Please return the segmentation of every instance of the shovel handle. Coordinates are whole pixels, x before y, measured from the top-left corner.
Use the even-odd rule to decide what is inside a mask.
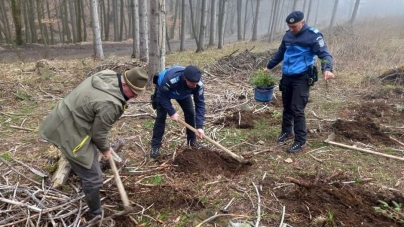
[[[205,135],[203,135],[204,140],[205,139],[217,147],[224,151],[232,157],[238,161],[242,163],[245,162],[243,157],[239,155],[237,155],[221,145],[215,141]],[[197,133],[197,129],[196,129],[182,120],[180,119],[178,119],[178,122],[190,130],[196,133]]]
[[[109,159],[109,163],[114,175],[115,180],[117,187],[119,191],[120,196],[124,206],[124,209],[126,209],[130,207],[128,197],[121,180],[120,176],[116,167],[115,162],[111,156]]]

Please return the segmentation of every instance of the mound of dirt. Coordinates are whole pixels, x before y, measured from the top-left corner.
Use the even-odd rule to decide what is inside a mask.
[[[301,176],[300,179],[289,178],[296,186],[282,190],[275,190],[275,194],[279,200],[292,215],[285,216],[285,222],[294,226],[320,226],[324,227],[347,226],[362,226],[373,227],[386,226],[395,227],[400,225],[395,217],[388,217],[374,211],[374,206],[380,206],[379,201],[383,201],[389,204],[393,201],[399,204],[403,203],[404,199],[400,194],[395,192],[386,194],[371,192],[365,188],[366,186],[354,181],[346,180],[341,171],[334,174],[323,178],[318,173],[316,177],[312,176]],[[265,187],[276,188],[276,179],[267,178],[260,184]],[[263,190],[263,198],[271,197],[271,190]]]
[[[173,170],[176,172],[188,174],[197,174],[201,177],[206,176],[215,176],[219,174],[222,174],[227,177],[231,177],[235,175],[241,174],[248,170],[251,164],[242,164],[238,162],[232,158],[225,155],[220,155],[214,151],[204,148],[200,149],[186,149],[181,153],[174,159],[173,164],[178,166]]]
[[[268,112],[254,113],[251,111],[242,110],[240,111],[236,111],[232,112],[229,116],[226,116],[215,121],[214,124],[217,125],[223,125],[226,127],[233,127],[243,129],[249,129],[254,128],[254,124],[256,120],[263,119],[267,120],[267,125],[270,126],[276,125],[280,125],[280,120],[272,117],[272,112]]]

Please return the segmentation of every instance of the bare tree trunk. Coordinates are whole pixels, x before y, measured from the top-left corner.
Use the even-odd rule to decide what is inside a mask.
[[[77,34],[76,17],[74,8],[74,1],[67,1],[69,6],[69,10],[71,25],[73,36],[73,41],[74,43],[77,42]]]
[[[138,58],[139,56],[139,21],[138,4],[138,0],[132,0],[132,4],[133,20],[133,49],[132,58]]]
[[[312,9],[312,4],[313,0],[309,0],[308,12],[306,18],[306,22],[308,25],[309,21],[311,15]]]
[[[271,24],[271,30],[269,38],[269,42],[273,42],[272,41],[274,37],[274,33],[276,32],[277,14],[279,6],[279,0],[274,0],[273,8],[273,12]]]
[[[224,35],[226,10],[226,1],[228,0],[220,0],[219,3],[219,27],[218,25],[219,30],[219,34],[218,49],[222,49],[223,47],[224,39]]]
[[[217,6],[216,0],[211,0],[211,11],[210,24],[209,41],[209,46],[215,45],[216,27],[216,4]]]
[[[159,24],[160,22],[159,31],[159,45],[160,51],[159,49],[160,55],[160,69],[157,71],[160,71],[164,69],[165,67],[165,55],[166,51],[165,44],[165,40],[167,39],[167,35],[166,16],[166,7],[165,0],[159,0]]]
[[[123,39],[123,35],[125,19],[124,2],[125,1],[121,0],[120,3],[120,20],[119,25],[120,23],[119,36],[119,41],[122,41]]]
[[[175,7],[174,17],[173,24],[170,31],[170,35],[169,37],[170,39],[174,39],[175,33],[175,29],[177,21],[177,19],[179,11],[180,3],[179,5],[180,1],[181,0],[176,0]]]
[[[181,30],[180,47],[180,51],[184,51],[185,49],[184,50],[185,36],[185,11],[186,5],[185,0],[182,0],[181,7]]]
[[[81,12],[83,24],[83,41],[87,41],[87,31],[86,20],[84,6],[84,1],[80,1],[81,7],[82,12]],[[101,33],[102,35],[102,32]]]
[[[248,4],[249,0],[246,0],[245,6],[244,21],[244,30],[243,35],[243,39],[244,41],[246,37],[247,23],[248,19],[247,21],[248,13]]]
[[[64,18],[63,23],[63,25],[67,39],[67,42],[70,43],[72,42],[72,39],[71,34],[72,36],[68,23],[68,11],[67,2],[63,0],[61,0],[61,1],[63,5],[63,13],[64,15],[63,20]]]
[[[101,60],[104,59],[103,49],[102,44],[100,28],[99,22],[98,7],[98,0],[91,0],[91,5],[90,3],[91,11],[91,12],[93,36],[94,55],[95,59]]]
[[[19,0],[11,0],[11,8],[12,16],[14,23],[15,32],[16,36],[16,43],[17,45],[21,45],[23,44],[22,35],[22,28],[21,9],[21,1]]]
[[[242,40],[242,28],[241,24],[242,18],[242,0],[237,0],[237,40],[240,41]]]
[[[49,0],[48,2],[47,0],[46,4],[47,10],[47,14],[50,21],[49,22],[49,28],[50,38],[51,36],[50,42],[51,44],[55,44],[54,33],[53,25],[53,21],[50,19],[52,18],[50,12]]]
[[[149,57],[149,68],[148,72],[149,74],[149,78],[152,79],[153,75],[160,71],[159,50],[158,45],[159,47],[159,36],[158,38],[159,32],[158,34],[159,28],[159,15],[158,4],[159,4],[158,0],[149,0],[150,4],[150,27],[149,31],[150,33],[150,37],[149,50],[150,48]]]
[[[76,0],[75,7],[76,20],[75,22],[77,26],[77,42],[81,42],[83,41],[82,36],[82,27],[81,25],[82,17],[84,17],[83,13],[82,15],[81,2],[83,1],[79,0]]]
[[[147,0],[138,0],[139,10],[139,36],[140,56],[140,60],[144,62],[149,62],[149,58],[148,39],[148,18],[147,20],[148,15],[147,4]]]
[[[24,1],[23,8],[23,13],[25,29],[25,41],[26,43],[30,43],[32,42],[30,28],[29,20],[28,15],[28,8],[27,8],[29,3],[28,1]],[[1,36],[1,31],[0,34]]]
[[[200,29],[199,36],[199,40],[196,52],[202,52],[204,51],[205,41],[206,25],[207,21],[206,16],[207,18],[207,2],[206,0],[202,0],[201,18]]]
[[[259,12],[260,6],[260,0],[257,0],[256,7],[255,16],[254,25],[253,23],[253,28],[252,41],[256,41],[257,39],[258,28],[259,22],[259,18],[260,10]]]
[[[196,33],[195,22],[193,10],[192,0],[189,0],[190,11],[191,17],[191,21],[190,19],[192,33],[196,43],[197,46],[199,42],[198,40],[198,37]]]
[[[0,1],[1,15],[1,20],[3,24],[3,28],[2,29],[3,33],[5,36],[8,43],[12,43],[12,38],[11,31],[8,18],[6,9],[7,9],[5,5],[5,1]]]
[[[334,4],[333,11],[330,23],[330,28],[332,28],[334,26],[335,18],[339,2],[339,0],[333,0],[335,1]]]
[[[354,23],[356,19],[357,13],[359,8],[360,2],[360,0],[356,0],[353,12],[351,17],[350,22],[351,25],[354,24]]]

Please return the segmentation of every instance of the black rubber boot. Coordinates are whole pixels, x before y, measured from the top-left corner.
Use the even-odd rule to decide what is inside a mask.
[[[98,216],[101,216],[102,214],[102,210],[100,198],[99,189],[86,189],[88,190],[83,190],[85,197],[86,202],[89,208],[89,218],[92,219]]]

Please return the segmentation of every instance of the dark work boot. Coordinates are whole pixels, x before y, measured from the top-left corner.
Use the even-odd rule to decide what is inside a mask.
[[[90,220],[98,216],[100,216],[101,218],[102,212],[101,202],[100,198],[99,189],[85,189],[87,190],[83,190],[85,197],[85,199],[89,209],[89,216]]]
[[[159,155],[159,148],[154,148],[152,147],[150,151],[150,157],[154,159],[158,157]]]
[[[282,143],[285,142],[290,139],[294,138],[295,135],[292,133],[286,133],[284,132],[280,134],[277,140],[278,143]]]

